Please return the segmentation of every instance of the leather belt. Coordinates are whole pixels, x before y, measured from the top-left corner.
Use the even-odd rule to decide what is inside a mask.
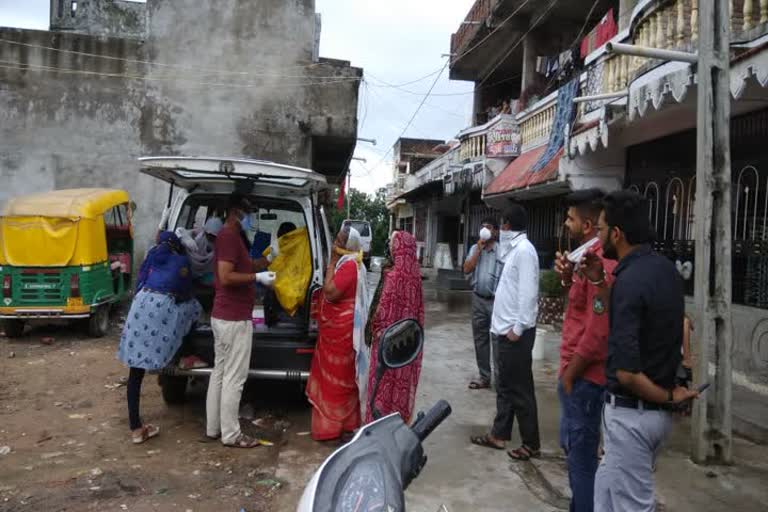
[[[613,394],[608,391],[605,395],[605,403],[618,407],[642,410],[669,410],[670,408],[665,404],[661,404],[648,402],[635,398],[627,397]]]

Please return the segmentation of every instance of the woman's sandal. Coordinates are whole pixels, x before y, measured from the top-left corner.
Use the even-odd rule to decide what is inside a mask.
[[[260,441],[249,436],[241,433],[239,437],[235,441],[233,444],[226,444],[225,446],[229,447],[242,448],[252,448],[257,447],[261,445]]]
[[[139,444],[143,443],[149,439],[158,435],[161,429],[158,426],[150,424],[145,424],[137,431],[132,433],[132,440],[133,444]]]
[[[507,453],[510,458],[516,461],[528,461],[532,458],[539,458],[541,454],[540,450],[532,450],[524,445],[518,448],[513,450],[509,450]]]
[[[500,445],[496,444],[487,434],[482,436],[474,436],[470,438],[471,443],[483,447],[490,448],[498,450],[502,450],[506,447],[504,444]]]
[[[490,386],[490,382],[482,380],[478,380],[480,381],[471,381],[468,387],[468,388],[472,390],[488,389],[492,386]]]

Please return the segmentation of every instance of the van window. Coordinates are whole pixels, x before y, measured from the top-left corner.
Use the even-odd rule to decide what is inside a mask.
[[[369,223],[364,221],[344,221],[344,227],[349,226],[353,228],[359,232],[361,236],[366,237],[371,236],[370,227]]]
[[[295,201],[256,197],[252,199],[260,208],[250,214],[246,234],[250,244],[254,244],[252,255],[260,254],[270,243],[272,237],[278,235],[281,230],[302,228],[307,226],[302,206]],[[183,205],[175,226],[187,229],[202,228],[209,217],[217,216],[223,220],[226,218],[226,208],[227,196],[219,195],[199,195],[189,196]]]

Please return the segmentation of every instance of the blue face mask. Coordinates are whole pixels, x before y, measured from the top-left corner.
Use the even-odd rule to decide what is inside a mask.
[[[251,215],[249,214],[243,214],[240,218],[240,223],[243,230],[247,232],[247,231],[251,231],[253,230],[251,220]]]

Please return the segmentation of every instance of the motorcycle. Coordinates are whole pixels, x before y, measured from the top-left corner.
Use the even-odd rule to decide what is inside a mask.
[[[309,482],[298,505],[297,512],[405,512],[404,492],[425,466],[427,459],[421,444],[451,413],[451,406],[442,399],[426,413],[419,413],[412,426],[408,426],[398,413],[383,417],[375,407],[374,400],[380,382],[386,371],[407,366],[417,358],[423,347],[423,331],[415,320],[407,319],[396,323],[385,331],[380,342],[373,390],[369,406],[375,421],[361,428],[350,442],[337,450],[327,458]]]

